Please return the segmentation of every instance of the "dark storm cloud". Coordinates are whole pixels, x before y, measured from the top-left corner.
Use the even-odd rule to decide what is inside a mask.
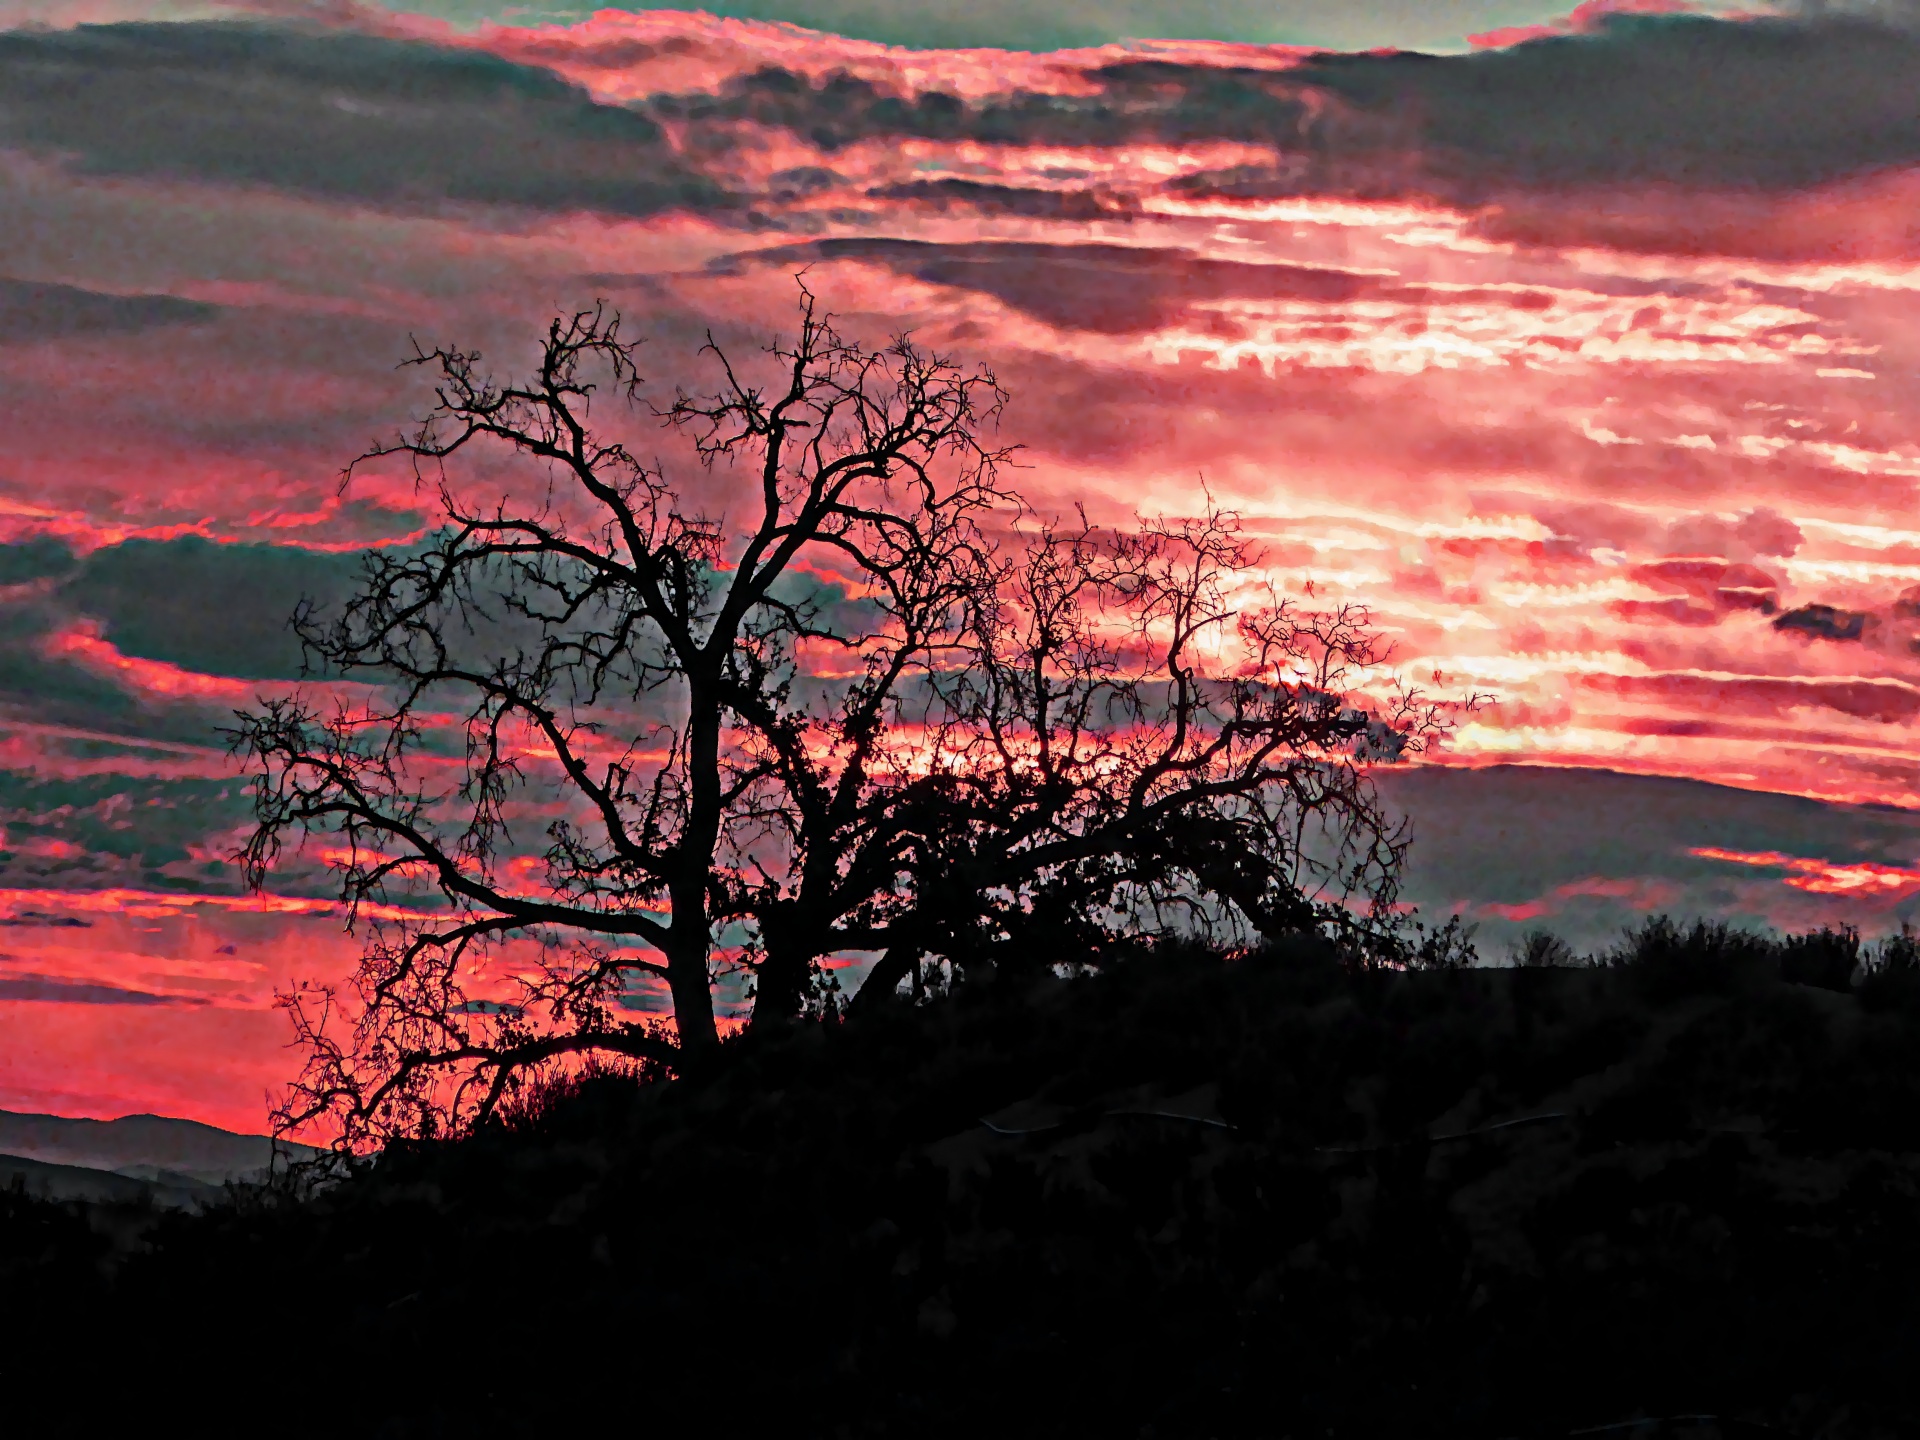
[[[1670,672],[1645,675],[1588,674],[1578,677],[1577,684],[1583,689],[1664,703],[1692,713],[1722,716],[1755,716],[1774,720],[1796,709],[1815,708],[1884,725],[1907,725],[1920,718],[1920,688],[1904,680],[1889,678],[1734,676]]]
[[[1787,0],[1777,6],[1785,12],[1807,17],[1824,18],[1838,16],[1854,18],[1865,17],[1896,25],[1920,24],[1920,0]]]
[[[269,186],[399,206],[454,201],[642,216],[681,204],[720,204],[725,196],[675,163],[654,121],[629,109],[597,104],[583,91],[552,74],[485,53],[365,35],[232,22],[128,24],[0,34],[0,144],[51,153],[87,173],[170,176]]]
[[[673,153],[658,120],[688,126],[688,155],[727,145],[738,122],[789,129],[827,155],[863,141],[897,139],[1075,147],[1232,141],[1269,147],[1275,161],[1174,181],[1185,192],[1251,198],[1313,193],[1367,197],[1424,193],[1475,204],[1513,192],[1649,184],[1771,190],[1819,184],[1920,159],[1920,32],[1853,12],[1734,21],[1695,16],[1610,16],[1594,29],[1474,54],[1439,56],[1386,52],[1316,55],[1290,70],[1131,59],[1086,71],[1092,93],[1013,92],[976,101],[935,90],[909,94],[842,72],[818,81],[773,65],[726,82],[715,92],[657,96],[635,107],[602,104],[554,73],[483,52],[378,36],[247,23],[133,24],[0,35],[0,144],[44,151],[88,172],[188,176],[404,205],[457,201],[639,215],[683,204],[724,208],[731,199]],[[1073,220],[1113,210],[1106,197],[930,178],[880,190],[879,197]]]
[[[0,715],[110,734],[203,745],[210,738],[208,712],[194,704],[153,705],[153,697],[128,687],[123,678],[74,659],[49,642],[83,620],[98,624],[97,634],[124,655],[176,665],[186,670],[248,681],[294,679],[300,675],[302,651],[287,622],[302,598],[333,605],[350,592],[360,571],[360,556],[270,545],[226,545],[191,536],[167,541],[137,540],[98,549],[79,559],[55,539],[38,539],[0,548],[0,586],[16,586],[0,607]],[[46,798],[41,810],[76,802]],[[4,786],[0,784],[0,811],[9,807]],[[108,758],[76,754],[79,763]],[[107,784],[125,784],[125,776],[116,774]]]
[[[173,886],[188,878],[200,889],[220,889],[237,882],[237,873],[221,862],[193,860],[210,846],[218,853],[229,848],[223,836],[246,822],[251,813],[250,793],[236,777],[155,779],[119,772],[74,775],[38,774],[0,769],[0,823],[5,825],[5,847],[0,849],[0,885],[29,888],[77,881]],[[83,928],[90,922],[28,910],[0,923],[12,927]],[[71,742],[62,749],[66,760],[80,760],[108,749],[105,742]],[[62,762],[49,756],[49,770]]]
[[[18,637],[11,646],[0,627],[0,698],[27,676],[50,683],[53,674],[67,675],[68,686],[107,686],[105,693],[86,692],[97,706],[123,709],[127,701],[105,681],[38,655],[34,642],[62,610],[99,621],[101,637],[123,655],[175,665],[202,674],[251,681],[302,679],[302,648],[290,622],[300,603],[310,601],[324,624],[363,584],[364,554],[317,551],[297,546],[221,543],[188,536],[165,541],[139,539],[96,550],[72,566],[51,597],[0,612],[0,622],[12,613]],[[870,605],[850,597],[843,586],[811,576],[793,576],[780,598],[808,606],[832,623],[855,629],[872,621]],[[482,647],[513,643],[520,622],[511,620],[463,634]],[[0,574],[4,574],[7,549],[0,546]]]
[[[193,536],[167,541],[134,540],[92,552],[60,589],[62,600],[104,623],[104,637],[124,654],[174,664],[197,672],[254,680],[298,678],[302,650],[288,623],[302,598],[330,607],[350,593],[362,569],[359,555],[313,551],[294,546],[217,543]]]
[[[1688,599],[1676,598],[1652,601],[1631,599],[1618,601],[1609,606],[1609,612],[1630,623],[1661,622],[1691,626],[1706,626],[1716,624],[1720,618],[1720,612],[1711,606],[1703,605]]]
[[[869,189],[867,198],[912,201],[943,211],[958,206],[986,215],[1006,215],[1045,220],[1082,221],[1132,218],[1139,206],[1135,197],[1104,194],[1095,191],[1038,189],[951,178],[905,182]]]
[[[38,910],[28,910],[15,915],[0,917],[0,928],[92,928],[93,922],[70,915],[60,915]]]
[[[1444,293],[1375,275],[1313,265],[1239,262],[1200,257],[1185,249],[1087,243],[979,242],[943,243],[885,237],[847,237],[737,254],[711,262],[715,272],[758,266],[790,267],[825,261],[858,260],[927,282],[991,295],[1003,303],[1054,326],[1112,334],[1142,333],[1168,325],[1199,304],[1229,300],[1284,301],[1338,304],[1366,299],[1409,304],[1473,302],[1525,310],[1544,308],[1551,297],[1531,290],[1452,290]]]
[[[74,336],[133,332],[159,327],[206,322],[219,313],[219,307],[163,295],[113,295],[61,284],[40,283],[0,277],[0,345],[43,341]]]
[[[1032,51],[1099,45],[1134,37],[1197,38],[1357,49],[1378,45],[1452,45],[1490,27],[1543,21],[1567,9],[1565,0],[1500,0],[1367,0],[1363,3],[1331,3],[1327,0],[970,0],[964,4],[931,3],[927,0],[719,0],[704,7],[719,15],[789,22],[840,35],[917,48],[994,47]],[[481,14],[501,15],[500,0],[410,0],[409,7],[470,23]],[[600,7],[600,0],[540,0],[527,14],[554,20],[584,19]]]
[[[1668,183],[1684,187],[1786,189],[1833,181],[1920,158],[1920,116],[1911,99],[1920,88],[1920,35],[1855,16],[1727,21],[1692,15],[1613,15],[1589,33],[1553,36],[1474,54],[1439,57],[1408,53],[1324,55],[1252,88],[1316,92],[1335,101],[1293,135],[1277,132],[1284,160],[1272,170],[1244,169],[1183,181],[1185,188],[1253,199],[1327,188],[1362,195],[1423,188],[1465,204],[1496,198],[1506,190]],[[1161,80],[1191,116],[1220,104],[1219,76],[1197,67],[1165,66]],[[1236,103],[1222,114],[1222,133],[1246,129],[1250,111]]]
[[[904,96],[844,72],[818,82],[774,66],[730,81],[715,94],[655,97],[654,112],[695,123],[745,121],[787,128],[828,153],[865,140],[893,137],[1015,145],[1099,146],[1235,141],[1273,147],[1275,162],[1177,179],[1177,189],[1248,199],[1313,193],[1373,197],[1426,193],[1467,204],[1497,199],[1504,191],[1663,183],[1687,187],[1785,189],[1836,180],[1920,159],[1920,32],[1854,13],[1728,21],[1693,15],[1613,15],[1587,33],[1550,36],[1504,49],[1447,57],[1400,52],[1318,55],[1289,70],[1153,60],[1124,61],[1090,70],[1094,94],[1013,93],[973,103],[935,90]]]
[[[0,712],[27,713],[44,722],[63,725],[116,727],[134,718],[137,708],[131,696],[112,681],[44,653],[44,643],[57,618],[42,595],[0,607]]]
[[[69,573],[77,562],[71,550],[58,540],[45,536],[32,538],[16,544],[0,545],[0,586],[10,586]]]
[[[1758,896],[1809,907],[1821,901],[1781,884],[1778,871],[1760,872],[1692,851],[1774,852],[1835,862],[1909,866],[1920,853],[1920,814],[1888,807],[1839,805],[1793,796],[1742,790],[1693,780],[1528,766],[1496,766],[1474,770],[1427,767],[1383,772],[1378,779],[1386,799],[1413,820],[1416,838],[1406,879],[1407,898],[1438,914],[1464,902],[1521,912],[1539,905],[1538,917],[1504,921],[1497,910],[1478,910],[1495,959],[1504,940],[1533,923],[1563,930],[1582,945],[1599,944],[1655,907],[1683,915],[1712,913],[1766,924],[1775,914],[1761,907],[1741,912],[1734,883],[1762,880]],[[1852,921],[1868,932],[1920,915],[1920,895],[1895,901],[1879,916],[1864,910],[1861,896],[1842,896],[1827,919]]]
[[[1558,36],[1468,56],[1365,55],[1320,57],[1302,76],[1370,117],[1414,116],[1425,164],[1434,176],[1467,192],[1508,185],[1549,188],[1657,182],[1704,187],[1798,188],[1911,161],[1920,154],[1920,114],[1912,100],[1920,85],[1920,36],[1847,14],[1816,20],[1763,19],[1733,22],[1696,16],[1616,15],[1590,34]]]
[[[210,1003],[203,997],[165,995],[99,983],[77,981],[35,974],[0,977],[0,1001],[15,1001],[97,1005],[131,1005],[136,1006],[205,1005]]]
[[[841,72],[814,84],[804,75],[773,65],[730,80],[714,93],[653,97],[648,106],[655,114],[698,124],[746,122],[789,129],[829,154],[866,140],[900,137],[1013,145],[1094,146],[1235,139],[1263,144],[1299,134],[1311,119],[1311,106],[1297,81],[1270,70],[1142,62],[1102,67],[1088,73],[1098,93],[1064,95],[1018,91],[974,103],[935,89],[902,96],[868,79]]]
[[[1663,620],[1688,625],[1712,625],[1729,612],[1755,610],[1771,615],[1779,604],[1780,579],[1759,566],[1711,558],[1667,558],[1634,568],[1633,578],[1653,588],[1683,591],[1683,595],[1657,600],[1620,599],[1609,606],[1610,612],[1629,621]],[[1765,526],[1751,526],[1749,532],[1767,535]]]
[[[1288,264],[1251,264],[1200,258],[1181,250],[1106,245],[1003,242],[937,243],[876,237],[835,239],[759,252],[718,262],[718,266],[745,264],[786,266],[844,259],[866,261],[927,282],[978,291],[1053,325],[1110,333],[1144,332],[1166,324],[1197,302],[1235,298],[1345,301],[1373,293],[1376,279],[1339,270]]]
[[[1807,604],[1779,615],[1772,623],[1775,630],[1789,631],[1834,641],[1858,641],[1876,618],[1864,612],[1851,611],[1824,604]]]

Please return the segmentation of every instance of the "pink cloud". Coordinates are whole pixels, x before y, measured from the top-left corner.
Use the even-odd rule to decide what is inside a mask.
[[[1920,868],[1907,868],[1871,862],[1838,863],[1815,858],[1790,856],[1775,852],[1748,852],[1711,848],[1696,848],[1689,851],[1692,855],[1745,866],[1788,870],[1783,883],[1812,894],[1894,900],[1920,891]]]
[[[83,619],[47,637],[44,648],[48,655],[109,675],[130,689],[155,698],[229,702],[243,705],[264,687],[255,683],[196,673],[171,664],[123,655],[102,636],[99,622]]]
[[[1619,14],[1670,14],[1695,12],[1698,7],[1683,0],[1584,0],[1563,18],[1539,24],[1505,27],[1468,36],[1468,43],[1477,49],[1502,48],[1535,40],[1574,34],[1590,33],[1600,27],[1609,16]]]
[[[1474,907],[1476,912],[1515,923],[1522,923],[1549,918],[1563,912],[1569,902],[1586,899],[1617,902],[1635,911],[1650,912],[1672,905],[1681,895],[1681,888],[1674,883],[1646,877],[1614,877],[1592,876],[1562,884],[1534,900],[1516,903],[1481,902]]]

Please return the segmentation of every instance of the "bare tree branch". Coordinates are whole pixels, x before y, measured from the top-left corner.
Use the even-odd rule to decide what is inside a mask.
[[[351,995],[307,988],[283,997],[308,1059],[278,1117],[282,1125],[333,1124],[346,1147],[479,1123],[552,1067],[612,1061],[662,1067],[718,1042],[717,972],[748,971],[756,1026],[838,1008],[827,959],[840,950],[883,951],[859,998],[864,1005],[927,972],[1098,964],[1158,938],[1198,932],[1234,945],[1305,928],[1330,930],[1394,964],[1396,880],[1408,840],[1372,791],[1368,769],[1416,751],[1447,724],[1447,708],[1411,690],[1382,691],[1386,654],[1360,608],[1307,612],[1259,581],[1261,555],[1221,507],[1122,527],[1034,522],[1001,478],[1014,453],[982,441],[1008,399],[993,377],[899,339],[874,350],[842,337],[802,284],[797,337],[748,364],[707,339],[721,384],[650,414],[705,467],[707,513],[593,421],[600,389],[642,414],[637,348],[603,306],[555,319],[526,380],[496,382],[471,351],[418,348],[410,363],[434,374],[436,403],[410,433],[354,463],[402,456],[437,497],[444,524],[423,546],[369,555],[357,594],[328,616],[303,606],[295,621],[314,673],[360,683],[361,703],[276,700],[241,714],[229,738],[255,774],[255,828],[239,856],[258,887],[309,837],[327,836],[340,895],[366,942]],[[467,476],[464,458],[485,448],[518,464],[506,482]],[[672,1021],[625,1018],[667,1002]]]

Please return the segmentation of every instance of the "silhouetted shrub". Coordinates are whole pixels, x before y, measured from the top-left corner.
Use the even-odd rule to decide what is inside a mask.
[[[1920,936],[1909,923],[1903,923],[1899,932],[1885,938],[1863,957],[1858,988],[1863,1001],[1875,1009],[1892,1005],[1910,1008],[1920,1007]]]
[[[10,1399],[56,1398],[58,1424],[18,1427],[32,1435],[138,1433],[160,1414],[266,1411],[276,1435],[535,1437],[599,1434],[607,1408],[667,1435],[700,1427],[795,1437],[968,1437],[1565,1436],[1632,1416],[1714,1412],[1825,1440],[1920,1434],[1911,1360],[1920,1331],[1920,1009],[1867,1007],[1783,981],[1784,958],[1842,954],[1847,932],[1789,942],[1670,921],[1639,928],[1609,965],[1355,970],[1310,936],[1239,958],[1177,945],[1144,948],[1102,975],[958,983],[946,999],[730,1038],[707,1063],[666,1081],[608,1072],[535,1090],[466,1140],[409,1144],[307,1200],[145,1220],[144,1250],[105,1239],[79,1211],[0,1205],[0,1380]],[[1920,976],[1912,933],[1867,948],[1863,975]]]
[[[1876,973],[1901,974],[1920,974],[1920,932],[1916,932],[1910,922],[1904,922],[1899,932],[1885,938],[1876,949],[1872,964]]]
[[[1842,992],[1850,991],[1853,976],[1860,963],[1861,945],[1859,931],[1850,925],[1836,930],[1827,926],[1816,932],[1788,936],[1781,943],[1780,958],[1781,976],[1787,981]]]
[[[1478,927],[1456,911],[1442,924],[1430,927],[1425,921],[1408,915],[1385,927],[1369,927],[1370,932],[1354,936],[1348,947],[1348,966],[1358,971],[1389,971],[1394,970],[1445,971],[1473,967],[1480,961],[1473,937]]]
[[[1512,949],[1512,963],[1518,967],[1539,968],[1569,967],[1577,964],[1578,960],[1571,947],[1563,938],[1543,929],[1535,929],[1527,933]]]
[[[1649,999],[1669,999],[1686,995],[1721,993],[1777,973],[1779,941],[1767,934],[1733,928],[1724,922],[1696,920],[1684,929],[1663,913],[1628,931],[1621,946],[1606,959],[1609,967],[1628,972]]]

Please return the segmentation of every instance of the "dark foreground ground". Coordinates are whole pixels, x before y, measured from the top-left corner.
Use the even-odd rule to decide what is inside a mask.
[[[257,1196],[196,1218],[0,1199],[0,1394],[46,1409],[29,1433],[137,1434],[183,1422],[208,1434],[407,1436],[648,1434],[1229,1436],[1920,1435],[1920,977],[1912,958],[1850,980],[1844,952],[1731,941],[1643,936],[1637,961],[1608,967],[1351,974],[1310,951],[1229,962],[1184,954],[1073,982],[975,987],[937,1005],[733,1043],[708,1070],[668,1083],[595,1082],[500,1133],[383,1160],[373,1172],[302,1205]],[[1618,1422],[1689,1414],[1721,1417],[1631,1430]]]

